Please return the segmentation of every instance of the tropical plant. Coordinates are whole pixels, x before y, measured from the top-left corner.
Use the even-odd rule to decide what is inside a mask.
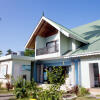
[[[65,77],[63,73],[63,70],[61,66],[57,67],[53,67],[52,71],[48,71],[47,69],[48,82],[49,80],[50,84],[54,84],[57,85],[57,84],[61,85],[65,83]]]
[[[24,51],[24,55],[27,56],[34,56],[35,53],[34,50],[27,49]]]
[[[36,82],[34,80],[30,81],[27,81],[21,78],[17,78],[19,79],[16,81],[14,81],[14,94],[15,94],[17,98],[24,98],[32,96],[30,97],[35,98],[37,97],[37,93],[38,89]]]
[[[61,100],[62,96],[62,94],[63,92],[58,89],[60,88],[56,85],[52,85],[48,88],[50,89],[46,89],[38,92],[38,96],[37,100]]]
[[[83,87],[79,87],[78,96],[84,96],[90,94],[88,89],[87,89]]]
[[[2,55],[2,51],[0,49],[0,57]]]

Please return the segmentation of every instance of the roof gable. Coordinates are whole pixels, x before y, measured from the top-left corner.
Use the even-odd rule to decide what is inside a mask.
[[[83,37],[72,31],[59,24],[58,24],[55,22],[43,16],[40,20],[40,21],[35,29],[32,34],[25,47],[26,48],[31,48],[32,49],[33,48],[34,50],[35,46],[35,39],[37,35],[38,31],[36,34],[36,30],[37,32],[40,26],[41,28],[41,24],[44,22],[42,21],[45,21],[55,28],[59,31],[63,33],[65,36],[70,37],[74,39],[82,42],[88,44],[86,43],[90,43],[83,38]]]

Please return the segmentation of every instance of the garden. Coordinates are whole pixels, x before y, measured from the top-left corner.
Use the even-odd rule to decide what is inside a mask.
[[[55,66],[51,72],[47,71],[48,79],[48,80],[50,84],[48,88],[46,89],[44,89],[38,86],[38,85],[34,80],[33,78],[32,81],[28,81],[24,79],[20,78],[17,79],[19,80],[13,80],[13,89],[10,89],[10,85],[11,84],[7,84],[7,88],[6,93],[10,93],[10,92],[14,94],[14,97],[8,100],[96,100],[96,97],[94,97],[90,96],[90,94],[88,90],[82,87],[78,86],[74,86],[71,90],[67,91],[62,91],[60,88],[61,85],[65,83],[65,77],[62,73],[63,70],[62,67],[58,67],[57,69]],[[8,76],[5,77],[9,78]],[[7,82],[9,83],[9,81]],[[100,100],[99,98],[98,100]],[[67,78],[67,75],[66,76]]]

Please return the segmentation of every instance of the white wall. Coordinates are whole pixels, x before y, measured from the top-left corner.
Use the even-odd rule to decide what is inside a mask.
[[[42,48],[46,46],[45,45],[46,39],[44,37],[38,36],[36,38],[36,49]]]
[[[9,60],[9,61],[0,62],[0,67],[4,67],[2,66],[7,65],[8,66],[7,70],[7,74],[12,75],[12,61]],[[8,81],[5,79],[0,79],[0,82],[5,83]]]
[[[93,82],[93,76],[92,79],[90,79],[91,75],[93,71],[92,71],[92,68],[90,69],[90,67],[93,67],[91,66],[92,63],[98,63],[98,65],[100,69],[100,56],[89,56],[89,57],[83,57],[81,58],[80,67],[81,67],[81,86],[85,87],[85,88],[90,88],[93,87],[93,83],[90,82]],[[90,65],[90,67],[89,66]],[[100,74],[100,73],[99,73]],[[91,81],[92,80],[92,81]]]
[[[27,61],[19,60],[13,60],[13,70],[12,68],[13,72],[13,76],[15,80],[16,79],[20,76],[25,75],[27,76],[27,80],[30,80],[30,73],[31,75],[30,71],[22,71],[21,67],[22,69],[22,65],[31,65],[31,61]]]
[[[22,71],[21,67],[22,69],[22,65],[31,65],[31,61],[23,60],[19,60],[15,59],[17,60],[12,60],[4,61],[0,62],[0,67],[4,66],[2,65],[7,65],[8,66],[7,73],[8,74],[12,76],[13,76],[13,77],[16,81],[19,76],[26,75],[27,76],[27,80],[30,80],[30,73],[31,75],[30,71]],[[4,83],[3,86],[4,88],[5,86],[6,81],[7,83],[7,79],[0,79],[0,82]],[[11,82],[11,79],[10,80]]]
[[[72,50],[72,42],[71,38],[67,37],[61,33],[60,36],[60,44],[61,56],[63,54],[68,50]]]

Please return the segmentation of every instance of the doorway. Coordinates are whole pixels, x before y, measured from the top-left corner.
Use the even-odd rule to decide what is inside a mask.
[[[91,63],[89,67],[91,68],[89,68],[90,74],[90,87],[100,87],[100,82],[99,78],[100,80],[99,75],[99,67],[98,63]]]

